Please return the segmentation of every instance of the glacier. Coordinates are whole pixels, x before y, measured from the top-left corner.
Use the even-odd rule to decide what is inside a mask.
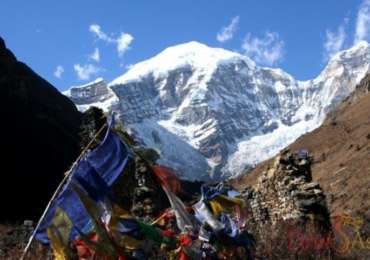
[[[239,53],[219,48],[213,48],[198,42],[189,42],[168,48],[148,60],[135,64],[125,73],[108,84],[101,78],[91,83],[74,87],[63,93],[72,99],[81,112],[92,106],[97,106],[107,112],[114,111],[128,130],[140,144],[158,150],[161,156],[160,162],[175,169],[181,178],[189,180],[217,181],[238,176],[256,164],[276,154],[303,134],[313,130],[321,125],[327,113],[352,92],[361,79],[370,71],[370,44],[362,41],[349,49],[337,53],[318,76],[312,80],[300,81],[281,69],[277,68],[260,67],[247,57]]]

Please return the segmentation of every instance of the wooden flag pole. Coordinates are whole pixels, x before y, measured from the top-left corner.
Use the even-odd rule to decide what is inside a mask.
[[[105,123],[99,130],[92,139],[83,150],[79,156],[74,162],[70,168],[67,172],[65,172],[64,177],[58,186],[53,195],[49,201],[32,234],[26,246],[22,255],[21,260],[24,260],[28,253],[32,243],[35,237],[36,233],[45,217],[52,204],[52,203],[58,195],[60,191],[61,190],[68,179],[72,171],[79,161],[88,150],[93,143],[107,125],[107,123]]]

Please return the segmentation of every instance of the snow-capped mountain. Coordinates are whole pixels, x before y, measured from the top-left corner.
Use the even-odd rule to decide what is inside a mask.
[[[102,88],[102,96],[93,91],[95,83],[73,88],[65,94],[71,97],[81,110],[93,105],[116,112],[135,137],[144,145],[160,150],[162,163],[177,169],[180,176],[193,180],[216,180],[236,176],[249,167],[275,154],[303,134],[316,128],[322,123],[327,112],[350,93],[370,69],[370,44],[362,42],[348,50],[343,51],[334,56],[324,70],[317,78],[307,81],[299,81],[280,69],[259,67],[249,58],[238,53],[216,48],[212,48],[198,42],[190,42],[166,49],[151,59],[136,64],[127,72]]]

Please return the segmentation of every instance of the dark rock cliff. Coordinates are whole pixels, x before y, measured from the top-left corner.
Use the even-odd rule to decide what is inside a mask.
[[[35,218],[40,215],[48,200],[65,172],[79,154],[79,139],[78,135],[81,115],[72,102],[49,83],[37,74],[25,64],[17,60],[13,53],[6,48],[4,40],[0,38],[0,95],[1,99],[0,106],[1,115],[0,140],[0,145],[2,152],[0,159],[1,171],[0,192],[1,220],[13,220],[29,218]]]

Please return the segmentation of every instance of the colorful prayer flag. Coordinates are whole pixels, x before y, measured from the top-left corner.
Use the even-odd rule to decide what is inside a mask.
[[[75,239],[80,232],[88,233],[93,226],[91,216],[81,200],[81,194],[77,195],[75,190],[71,186],[78,186],[82,194],[87,194],[94,202],[102,201],[109,196],[110,189],[117,177],[122,173],[130,155],[129,149],[111,129],[113,123],[112,119],[108,124],[107,132],[103,141],[94,149],[83,156],[71,173],[66,183],[49,209],[39,227],[35,232],[36,239],[45,244],[49,244],[49,240],[46,231],[49,226],[58,207],[62,208],[68,215],[74,225],[69,236],[71,240]]]

